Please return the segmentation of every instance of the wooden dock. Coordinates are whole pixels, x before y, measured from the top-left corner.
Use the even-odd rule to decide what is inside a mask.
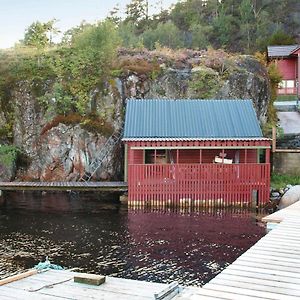
[[[63,271],[50,270],[16,281],[0,286],[0,300],[18,299],[27,300],[43,299],[47,300],[60,299],[85,299],[126,300],[139,300],[154,299],[154,293],[158,293],[163,290],[168,286],[167,284],[155,283],[110,277],[106,276],[106,282],[98,286],[79,283],[73,281],[74,276],[80,274],[75,272]]]
[[[51,270],[0,286],[0,299],[28,299],[32,300],[39,299],[116,299],[121,300],[150,299],[171,300],[234,299],[240,300],[269,299],[278,299],[291,300],[300,298],[300,202],[288,208],[271,215],[263,219],[265,222],[277,220],[281,217],[281,223],[260,240],[234,262],[208,283],[201,288],[197,287],[181,287],[177,290],[176,295],[164,297],[153,297],[156,293],[160,294],[168,289],[169,285],[165,284],[145,282],[119,278],[107,277],[106,282],[99,286],[76,283],[72,280],[77,273],[68,271],[57,271]]]
[[[178,300],[217,299],[250,299],[300,299],[300,202],[273,214],[263,219],[264,222],[274,221],[281,222],[276,228],[271,231],[223,271],[208,283],[201,288],[187,288],[179,295],[174,299]]]
[[[5,191],[88,191],[109,192],[127,192],[128,188],[127,182],[0,182],[0,190]]]

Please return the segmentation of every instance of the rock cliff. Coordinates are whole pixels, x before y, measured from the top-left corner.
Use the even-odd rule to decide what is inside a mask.
[[[43,109],[33,92],[33,87],[25,81],[20,82],[11,91],[14,107],[13,144],[20,148],[25,155],[26,164],[19,168],[16,175],[18,180],[39,180],[43,181],[66,180],[77,180],[86,173],[92,173],[91,165],[103,152],[103,147],[108,148],[102,164],[93,177],[94,180],[112,180],[122,179],[123,159],[121,142],[115,144],[108,139],[114,132],[118,132],[122,128],[126,98],[217,98],[222,99],[229,98],[252,99],[260,122],[264,123],[266,119],[268,103],[270,98],[270,89],[267,71],[254,57],[239,55],[232,56],[222,51],[173,51],[164,49],[155,51],[141,51],[120,49],[118,59],[113,67],[112,74],[102,89],[96,88],[91,93],[91,111],[103,117],[105,124],[95,125],[92,120],[81,118],[77,116],[58,116]],[[45,83],[47,89],[51,89],[51,81]],[[101,130],[93,130],[99,125]]]

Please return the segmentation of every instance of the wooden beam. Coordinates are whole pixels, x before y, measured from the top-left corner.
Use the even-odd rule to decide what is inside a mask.
[[[276,149],[276,153],[300,153],[300,149]]]
[[[74,276],[74,282],[79,283],[91,285],[100,285],[104,283],[106,279],[105,276],[92,274],[85,273],[81,273]]]
[[[152,146],[154,147],[148,146],[134,146],[130,148],[133,150],[152,150],[156,149],[158,150],[171,149],[175,150],[177,149],[182,150],[195,149],[193,150],[204,149],[250,149],[267,149],[272,147],[270,146],[189,146]]]
[[[265,161],[266,163],[270,163],[270,149],[266,149],[266,156]]]
[[[200,154],[199,163],[202,164],[202,149],[198,149],[200,150]]]
[[[276,126],[272,127],[272,151],[273,153],[276,152],[276,127],[274,127]]]
[[[4,279],[0,280],[0,286],[16,281],[23,279],[30,276],[34,275],[38,273],[38,271],[37,269],[34,269],[27,271],[23,273],[12,276]]]
[[[128,146],[125,142],[124,153],[124,181],[127,182],[128,174]]]

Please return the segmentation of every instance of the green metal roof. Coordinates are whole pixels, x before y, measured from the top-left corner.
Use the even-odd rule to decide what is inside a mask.
[[[186,140],[209,139],[262,139],[262,134],[253,105],[251,100],[195,100],[185,99],[179,100],[157,99],[129,99],[127,102],[124,133],[123,140]]]

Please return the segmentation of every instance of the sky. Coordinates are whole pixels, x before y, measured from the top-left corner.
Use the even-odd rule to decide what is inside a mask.
[[[54,18],[60,20],[55,24],[61,31],[65,31],[68,29],[80,24],[84,20],[88,22],[104,19],[115,6],[120,3],[120,9],[124,9],[126,5],[132,1],[128,0],[46,0],[0,0],[0,48],[8,48],[14,46],[14,44],[24,37],[25,29],[31,24],[36,21],[46,22]],[[174,0],[149,0],[150,7],[151,6],[158,2],[162,2],[164,8],[168,8],[173,3],[178,1]]]

